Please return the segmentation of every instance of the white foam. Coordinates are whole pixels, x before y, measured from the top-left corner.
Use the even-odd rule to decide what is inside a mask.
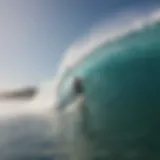
[[[45,115],[45,114],[49,115],[50,109],[53,108],[55,101],[56,101],[54,79],[53,80],[42,82],[44,83],[39,84],[38,89],[38,93],[30,100],[16,100],[0,101],[0,110],[1,108],[0,116],[0,120],[5,119],[22,116],[23,115],[34,115],[32,114]]]

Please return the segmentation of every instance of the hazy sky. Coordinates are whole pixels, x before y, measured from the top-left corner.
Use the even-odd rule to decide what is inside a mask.
[[[111,19],[114,14],[126,8],[131,7],[138,10],[142,10],[145,8],[149,8],[158,4],[158,0],[116,0],[53,0],[0,0],[0,88],[20,84],[35,84],[47,79],[49,79],[53,77],[59,64],[59,61],[66,49],[75,41],[83,35],[87,34],[91,27],[107,18]]]

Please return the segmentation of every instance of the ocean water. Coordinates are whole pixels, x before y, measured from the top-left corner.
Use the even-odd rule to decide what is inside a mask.
[[[16,118],[11,118],[3,120],[0,123],[0,160],[53,160],[54,158],[54,154],[53,156],[52,152],[54,148],[52,126],[51,119],[42,116],[36,115],[27,115],[25,116],[20,116]]]
[[[160,19],[156,21],[152,19],[151,21],[147,21],[147,23],[143,23],[139,26],[131,29],[109,41],[105,41],[97,47],[92,49],[91,54],[73,67],[70,73],[65,75],[65,79],[62,83],[62,100],[71,101],[73,97],[68,91],[71,91],[72,83],[70,83],[73,77],[82,77],[85,90],[86,105],[89,111],[89,124],[91,128],[91,138],[95,147],[99,151],[106,151],[106,155],[96,155],[95,159],[100,160],[104,159],[111,160],[147,160],[152,159],[156,160],[160,159],[160,130],[159,126],[160,120],[159,114],[160,114],[159,104],[160,86]]]
[[[99,75],[95,75],[95,68],[91,69],[91,66],[99,66],[103,69],[102,65],[107,63],[100,63],[103,59],[106,60],[106,56],[109,57],[110,62],[108,64],[111,68],[113,64],[118,62],[119,64],[127,58],[135,59],[140,56],[141,57],[150,57],[154,61],[149,61],[152,67],[156,67],[156,72],[150,75],[150,78],[147,82],[155,82],[150,85],[150,89],[157,84],[160,84],[156,81],[160,79],[159,72],[160,64],[160,25],[159,21],[157,21],[152,23],[146,27],[141,27],[141,29],[127,33],[126,35],[118,38],[118,37],[113,41],[108,42],[100,47],[94,50],[91,59],[96,58],[97,65],[93,65],[92,63],[95,63],[95,60],[85,64],[85,60],[82,68],[78,71],[73,72],[73,75],[78,73],[81,76],[89,75],[87,87],[90,92],[86,94],[94,95],[89,100],[91,104],[95,105],[98,100],[100,101],[99,104],[104,103],[98,99],[97,101],[97,91],[103,91],[102,89],[105,87],[97,84],[110,84],[108,90],[108,97],[112,98],[112,93],[115,94],[113,88],[116,90],[117,89],[114,84],[120,82],[124,83],[123,78],[128,78],[124,72],[118,72],[119,79],[113,81],[112,75],[115,79],[114,74],[106,74],[109,75],[111,79],[106,83],[105,79]],[[53,121],[50,116],[34,115],[25,115],[7,119],[0,121],[0,160],[54,160],[55,158],[53,153],[54,151],[54,134]],[[153,147],[153,151],[159,152],[160,145],[159,141],[154,141],[159,139],[150,139],[145,148],[146,154],[151,150],[150,146]],[[155,132],[151,134],[151,138],[153,138],[155,134],[158,137],[155,130],[159,128],[159,121],[157,121],[153,127]],[[159,102],[158,97],[159,98],[160,89],[160,85],[158,85],[159,90],[153,94],[156,95],[152,98],[158,102]],[[120,100],[129,104],[126,97],[129,92],[125,92]],[[139,61],[137,64],[143,68],[147,62],[145,61]],[[117,120],[111,121],[116,117],[111,116],[107,116],[111,119],[107,122],[113,122],[117,124]],[[156,115],[157,117],[152,119],[154,123],[156,118],[159,120],[159,109]],[[134,90],[134,86],[127,84],[130,91]],[[112,61],[112,57],[115,60],[114,56],[116,56],[119,55],[119,60],[117,57],[117,61]],[[142,149],[146,141],[142,139]],[[146,99],[145,94],[141,94],[143,99]],[[137,71],[136,66],[131,66],[134,68],[133,71]],[[100,70],[102,73],[106,71],[105,69]],[[159,79],[152,79],[153,76],[159,78]],[[124,150],[128,149],[128,146],[125,146]],[[119,106],[118,102],[112,101]],[[133,74],[130,79],[134,78],[134,74]],[[124,70],[123,65],[120,69]],[[145,79],[146,78],[140,75],[140,77]],[[101,53],[97,57],[97,53]],[[155,159],[159,159],[159,153],[157,158]],[[145,75],[148,79],[149,76]],[[127,73],[131,73],[128,70]],[[126,64],[129,66],[131,64]],[[103,88],[98,88],[99,86]],[[135,159],[131,157],[130,159]],[[160,133],[160,130],[157,131]],[[152,62],[156,62],[155,64]],[[99,73],[97,70],[97,74]],[[96,119],[100,119],[99,117]],[[157,148],[155,147],[157,144]],[[105,94],[106,96],[106,89]],[[117,125],[110,125],[113,126]]]

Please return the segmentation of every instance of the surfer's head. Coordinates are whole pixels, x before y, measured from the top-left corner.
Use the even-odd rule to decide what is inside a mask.
[[[84,88],[83,87],[83,83],[81,78],[79,77],[75,77],[74,81],[73,82],[74,90],[76,94],[80,94],[83,93]]]

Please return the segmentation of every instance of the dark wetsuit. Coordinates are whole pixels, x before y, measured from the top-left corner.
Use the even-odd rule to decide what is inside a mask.
[[[74,85],[75,89],[76,95],[82,95],[84,97],[84,101],[81,107],[81,114],[83,118],[82,119],[83,123],[82,121],[82,128],[81,128],[83,133],[89,138],[90,137],[89,126],[89,111],[86,103],[84,89],[83,83],[81,79],[80,78],[76,78],[75,81],[75,87]]]
[[[84,89],[82,84],[82,80],[80,78],[76,78],[75,81],[74,85],[74,89],[76,93],[76,94],[80,94],[84,92]]]

